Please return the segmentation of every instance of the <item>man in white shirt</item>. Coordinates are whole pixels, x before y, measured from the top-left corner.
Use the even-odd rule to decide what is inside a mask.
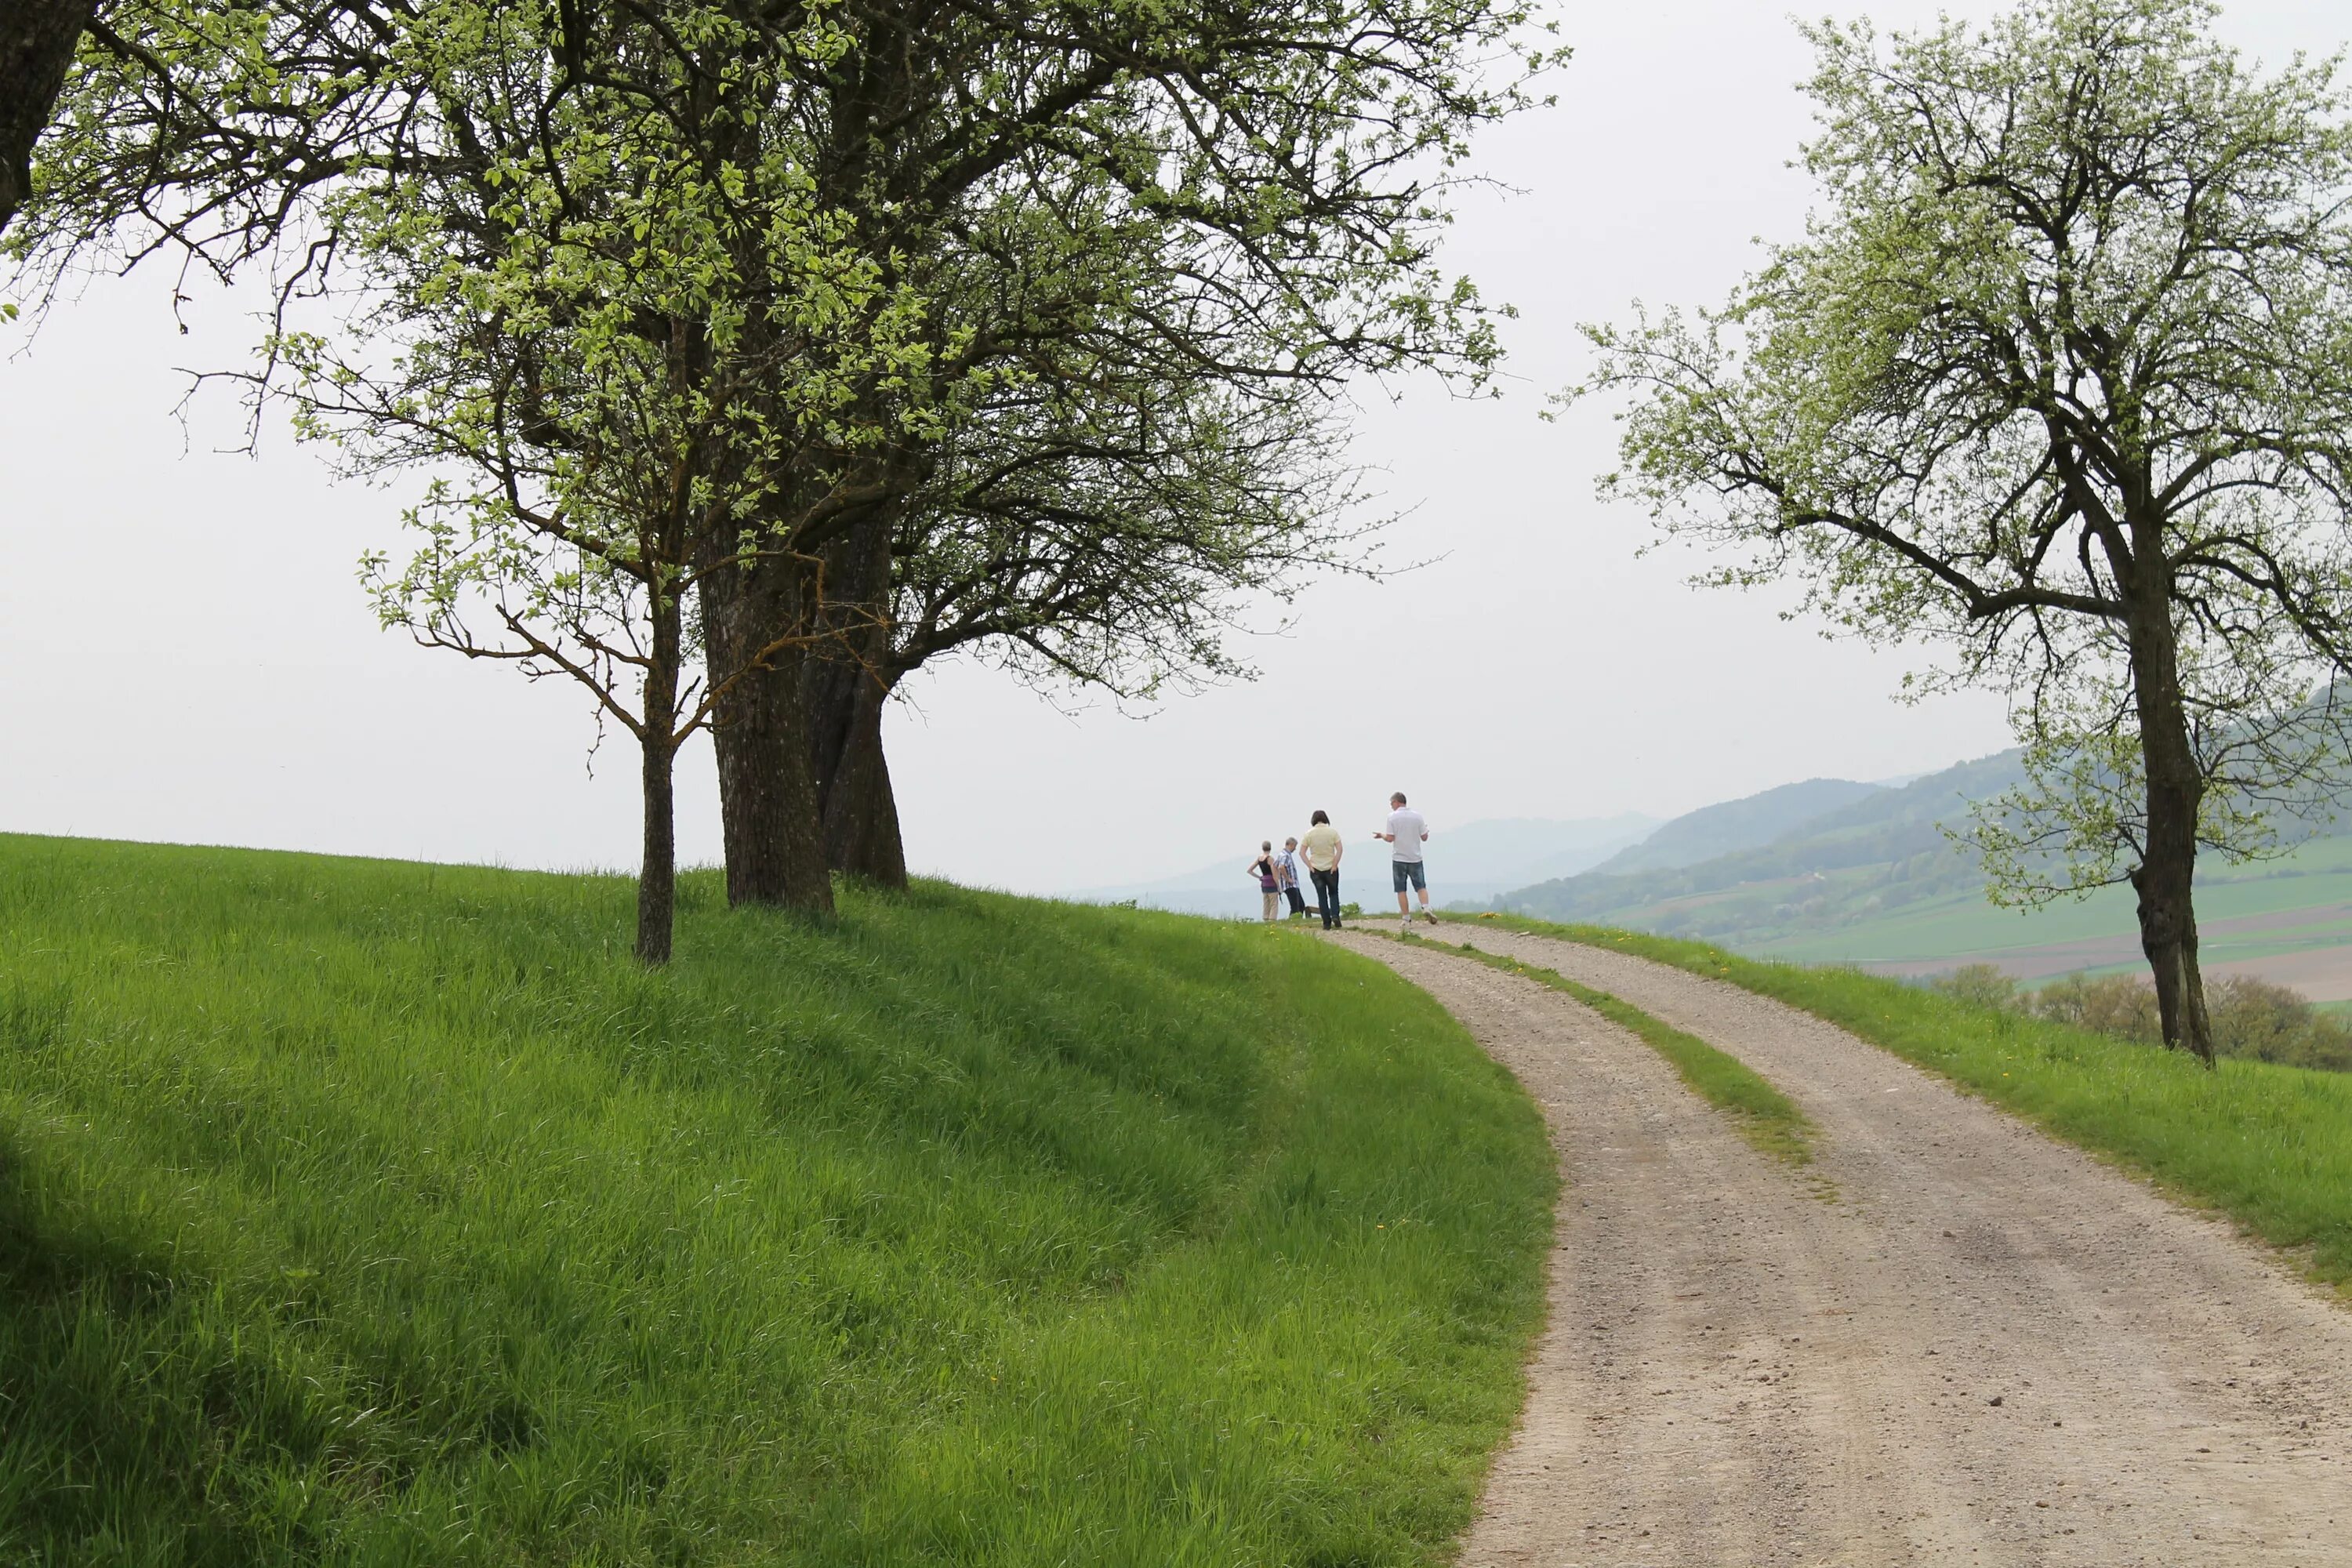
[[[1430,924],[1436,923],[1431,910],[1423,861],[1423,847],[1429,836],[1425,821],[1420,813],[1410,808],[1403,792],[1393,793],[1385,830],[1373,836],[1392,845],[1392,883],[1399,903],[1402,927],[1409,930],[1412,916],[1407,888],[1418,891],[1422,920]]]

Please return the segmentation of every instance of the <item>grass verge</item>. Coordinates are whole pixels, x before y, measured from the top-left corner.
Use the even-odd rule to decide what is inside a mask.
[[[1742,1136],[1759,1151],[1786,1163],[1800,1166],[1811,1163],[1815,1129],[1796,1105],[1769,1081],[1741,1061],[1701,1039],[1676,1029],[1613,995],[1582,984],[1556,972],[1505,955],[1484,952],[1467,942],[1442,945],[1501,971],[1527,977],[1568,994],[1633,1033],[1667,1060],[1685,1084],[1716,1107],[1731,1113]]]
[[[726,910],[715,875],[687,878],[677,963],[647,973],[626,956],[631,883],[620,879],[20,837],[0,839],[0,1561],[66,1565],[1440,1563],[1520,1401],[1522,1356],[1538,1321],[1556,1173],[1536,1108],[1431,999],[1347,955],[1247,927],[982,895],[932,883],[896,898],[848,890],[833,924]]]
[[[1561,925],[1510,915],[1481,922],[1627,952],[1768,995],[1820,1016],[2084,1147],[2146,1173],[2184,1198],[2224,1212],[2252,1234],[2298,1257],[2314,1277],[2352,1295],[2352,1076],[2245,1059],[2224,1059],[2210,1072],[2187,1056],[1937,994],[1883,976],[1748,959],[1706,944],[1591,926]]]

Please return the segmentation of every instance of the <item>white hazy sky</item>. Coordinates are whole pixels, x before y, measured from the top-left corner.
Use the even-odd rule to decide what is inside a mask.
[[[1809,124],[1796,83],[1810,56],[1784,15],[1750,0],[1674,0],[1648,6],[1558,6],[1575,58],[1555,78],[1560,102],[1487,138],[1482,165],[1517,192],[1465,202],[1450,258],[1518,310],[1503,399],[1460,404],[1426,386],[1362,396],[1361,450],[1385,469],[1388,503],[1412,509],[1391,549],[1437,563],[1387,583],[1327,583],[1302,596],[1290,629],[1247,641],[1260,679],[1171,701],[1146,719],[1040,697],[979,662],[919,674],[887,731],[912,864],[968,881],[1039,891],[1139,881],[1246,851],[1325,806],[1351,837],[1369,830],[1391,788],[1409,790],[1437,829],[1481,817],[1668,815],[1811,775],[1874,778],[1934,768],[2007,743],[1999,703],[1978,696],[1906,709],[1889,700],[1906,660],[1826,641],[1771,599],[1688,589],[1688,554],[1638,556],[1647,520],[1593,500],[1591,478],[1612,458],[1613,429],[1598,407],[1540,424],[1544,395],[1581,370],[1576,322],[1622,314],[1628,301],[1712,303],[1752,261],[1751,239],[1796,234],[1810,192],[1788,163]],[[278,435],[254,458],[216,454],[236,426],[219,400],[180,425],[181,367],[235,363],[252,329],[235,301],[200,296],[178,333],[164,270],[93,285],[32,338],[9,327],[0,373],[0,830],[261,846],[559,868],[631,866],[636,795],[625,735],[609,737],[591,775],[591,711],[576,691],[420,649],[376,629],[355,581],[361,552],[400,545],[394,497],[331,479],[317,457]],[[2338,49],[2352,27],[2340,3],[2249,0],[2224,12],[2225,34],[2262,58]],[[683,769],[681,847],[690,860],[718,858],[715,790],[706,742]],[[1937,8],[1907,1],[1831,10],[1915,26]]]

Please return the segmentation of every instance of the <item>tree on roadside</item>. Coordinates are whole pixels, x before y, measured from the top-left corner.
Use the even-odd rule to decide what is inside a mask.
[[[1593,330],[1600,366],[1573,395],[1626,390],[1622,468],[1602,489],[1643,500],[1668,531],[1747,552],[1710,580],[1741,585],[1793,576],[1840,628],[1885,642],[1939,641],[1956,656],[1924,685],[1989,684],[2010,694],[2034,783],[1976,827],[2007,895],[2035,900],[2128,879],[2168,1043],[2212,1058],[2191,890],[2200,844],[2239,858],[2272,847],[2282,814],[2324,809],[2348,760],[2336,684],[2352,665],[2352,140],[2332,65],[2297,61],[2263,76],[2216,39],[2204,0],[2033,0],[1982,29],[1954,22],[1881,46],[1866,26],[1810,28],[1821,62],[1808,87],[1822,128],[1804,154],[1827,199],[1801,243],[1779,246],[1721,310]]]
[[[1549,57],[1517,41],[1528,13],[1507,1],[1350,0],[1341,5],[1055,7],[1021,0],[947,7],[890,0],[843,5],[832,16],[844,43],[829,74],[806,84],[814,188],[856,222],[858,245],[928,302],[922,319],[932,376],[969,394],[955,414],[868,449],[856,480],[874,506],[813,529],[793,519],[788,495],[771,526],[793,545],[705,606],[714,652],[807,616],[809,562],[831,566],[824,596],[870,626],[890,614],[885,556],[902,562],[908,523],[954,516],[928,507],[955,432],[1004,386],[1048,374],[1096,387],[1194,380],[1284,403],[1306,387],[1328,395],[1351,373],[1428,365],[1479,377],[1496,357],[1491,327],[1467,283],[1443,275],[1433,256],[1452,167],[1474,129],[1526,103],[1525,82]],[[747,683],[716,730],[731,899],[793,903],[822,896],[826,834],[785,805],[834,798],[829,777],[812,777],[858,707],[877,696],[832,645],[803,638],[797,663]],[[815,466],[808,488],[832,487],[840,469]]]

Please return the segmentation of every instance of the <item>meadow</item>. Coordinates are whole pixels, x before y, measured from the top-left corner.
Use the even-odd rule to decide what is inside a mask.
[[[2079,1145],[2137,1169],[2191,1202],[2217,1209],[2267,1243],[2292,1251],[2317,1279],[2352,1287],[2352,1075],[2230,1058],[2207,1070],[2191,1057],[1847,969],[1810,967],[1749,959],[1706,944],[1591,926],[1566,926],[1502,915],[1481,918],[1511,929],[1629,952],[1769,995],[1830,1021]]]
[[[919,886],[895,897],[844,888],[840,919],[824,926],[725,908],[713,873],[685,879],[676,964],[650,973],[627,957],[627,879],[5,837],[0,868],[0,1561],[48,1564],[1402,1564],[1442,1562],[1519,1401],[1522,1359],[1538,1320],[1556,1174],[1535,1107],[1435,1004],[1376,965],[1290,932]]]
[[[2108,942],[2119,955],[2107,963],[2093,955],[2063,954],[2060,968],[2126,973],[2137,968],[2137,923],[2130,889],[2116,887],[2031,910],[2000,909],[1987,901],[1980,888],[1972,887],[1900,909],[1867,912],[1849,928],[1830,932],[1803,933],[1741,944],[1760,956],[1801,962],[1959,963],[1979,956],[2031,963],[2036,949]],[[2210,965],[2352,947],[2352,837],[2312,841],[2280,859],[2233,867],[2219,862],[2200,867],[2197,889],[2201,955]]]

